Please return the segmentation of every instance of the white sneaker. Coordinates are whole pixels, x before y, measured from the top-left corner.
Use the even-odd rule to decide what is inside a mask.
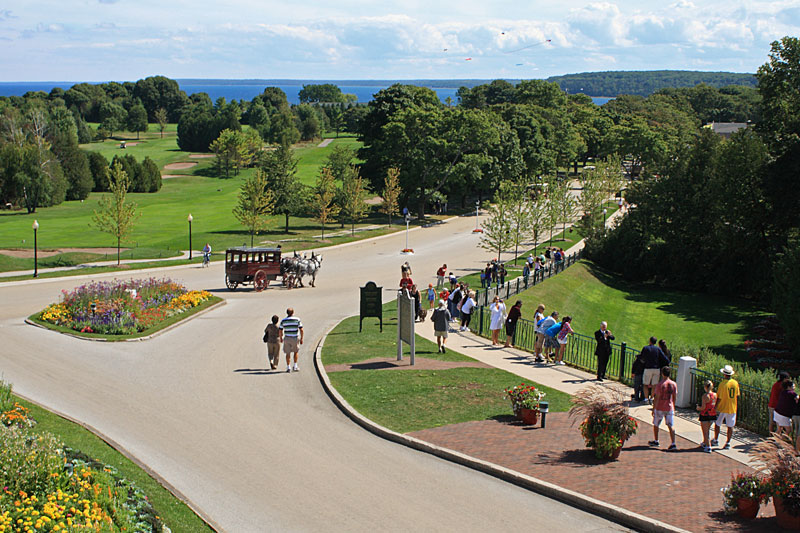
[[[559,360],[558,365],[563,365],[561,366],[565,365],[565,362],[564,361],[560,361]]]
[[[296,362],[293,366],[293,371],[297,372],[298,370],[299,372],[299,368],[297,363]]]

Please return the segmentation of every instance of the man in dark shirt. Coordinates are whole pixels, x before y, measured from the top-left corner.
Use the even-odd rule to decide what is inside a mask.
[[[604,381],[605,377],[608,361],[612,351],[611,344],[611,340],[616,339],[607,327],[607,323],[603,321],[600,326],[600,329],[595,332],[595,337],[597,344],[595,354],[598,358],[597,369],[597,381]]]
[[[669,365],[669,362],[660,348],[656,345],[657,341],[657,337],[651,337],[649,345],[642,348],[641,353],[644,366],[643,383],[647,402],[652,404],[652,396],[653,388],[660,382],[660,367]]]

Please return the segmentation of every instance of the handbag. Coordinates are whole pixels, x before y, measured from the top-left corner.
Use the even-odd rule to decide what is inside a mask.
[[[265,332],[262,340],[263,340],[264,343],[267,343],[268,341],[268,336],[267,332]]]

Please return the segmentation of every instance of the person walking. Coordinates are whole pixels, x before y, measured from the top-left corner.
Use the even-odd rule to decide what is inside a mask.
[[[294,316],[294,309],[290,307],[286,310],[287,316],[281,320],[279,327],[280,332],[279,341],[283,343],[287,363],[286,372],[299,371],[298,361],[299,355],[299,346],[303,344],[304,336],[303,326],[301,321],[298,317]],[[290,367],[292,352],[294,355],[294,365]]]
[[[459,311],[459,304],[463,297],[463,289],[459,283],[455,288],[450,294],[449,299],[449,309],[451,316],[451,320],[458,320],[460,316]]]
[[[571,326],[572,316],[565,316],[561,323],[561,327],[556,335],[558,344],[558,351],[556,357],[556,364],[561,365],[565,365],[563,359],[568,341],[568,335],[575,333]]]
[[[460,314],[461,312],[461,331],[465,331],[469,332],[469,326],[475,305],[474,296],[474,292],[468,292],[466,297],[461,305]]]
[[[521,313],[522,301],[518,299],[509,311],[505,324],[506,330],[506,339],[504,347],[509,347],[513,345],[514,336],[518,320],[522,317]]]
[[[266,327],[264,331],[264,341],[267,345],[267,350],[268,360],[271,370],[275,370],[278,364],[280,349],[280,331],[278,327],[279,318],[278,315],[273,315],[270,322]]]
[[[443,266],[438,269],[436,273],[437,277],[437,284],[435,288],[440,289],[444,286],[445,280],[445,276],[447,272],[447,265],[443,263]]]
[[[535,336],[534,353],[536,357],[536,361],[539,362],[543,361],[542,350],[544,339],[544,333],[542,330],[541,325],[545,318],[544,314],[545,306],[544,304],[539,304],[534,316],[534,326]]]
[[[437,340],[438,351],[441,353],[446,353],[446,349],[445,346],[448,335],[448,325],[451,319],[450,314],[446,307],[445,300],[439,300],[437,309],[433,311],[431,319],[434,324],[434,334]]]
[[[703,442],[702,447],[703,451],[709,453],[712,451],[709,439],[709,431],[712,422],[716,420],[717,414],[715,408],[717,396],[713,389],[713,382],[707,379],[704,384],[704,394],[701,399],[701,403],[696,407],[699,412],[699,418],[703,435]]]
[[[505,279],[507,275],[507,271],[505,267],[505,264],[500,264],[498,267],[497,275],[498,279],[498,287],[504,286],[505,284]]]
[[[651,337],[649,345],[642,348],[641,352],[644,364],[643,382],[645,394],[645,401],[652,404],[652,394],[653,388],[657,385],[660,380],[660,369],[664,364],[665,356],[659,347],[656,345],[657,341],[656,337]]]
[[[427,298],[429,302],[429,309],[433,309],[434,307],[434,302],[436,298],[436,292],[432,284],[429,284],[427,291]]]
[[[774,420],[774,415],[775,407],[777,406],[779,398],[783,389],[783,382],[790,379],[789,373],[782,371],[778,375],[776,382],[772,385],[768,405],[769,424],[768,431],[770,433],[774,432],[777,426]]]
[[[605,379],[606,371],[609,358],[612,352],[611,341],[615,339],[614,335],[608,330],[607,323],[608,322],[602,321],[600,325],[600,329],[595,332],[595,337],[597,344],[595,354],[598,358],[597,367],[597,380],[602,381]]]
[[[738,382],[733,378],[734,370],[731,365],[726,365],[719,371],[723,374],[723,378],[718,387],[717,394],[716,408],[718,415],[715,425],[714,434],[714,439],[710,442],[711,446],[718,446],[718,438],[722,424],[727,425],[727,439],[723,449],[729,449],[732,436],[736,421],[736,416],[740,391]]]
[[[490,307],[490,326],[492,341],[492,345],[495,346],[499,345],[499,332],[505,322],[506,308],[502,300],[497,296],[495,296]]]
[[[671,443],[667,451],[677,451],[675,439],[676,435],[674,428],[674,410],[677,393],[677,386],[675,382],[670,379],[670,370],[669,366],[665,366],[660,369],[661,381],[655,386],[654,401],[654,415],[653,420],[654,440],[648,443],[654,447],[659,447],[659,439],[658,439],[661,421],[664,420],[669,431]]]
[[[526,262],[523,267],[522,274],[524,282],[524,286],[527,287],[529,282],[530,272],[531,274],[530,268],[528,263]]]

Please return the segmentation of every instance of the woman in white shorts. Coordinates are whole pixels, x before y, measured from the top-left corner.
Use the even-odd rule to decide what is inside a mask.
[[[782,384],[783,389],[780,395],[773,414],[774,420],[778,426],[778,434],[785,433],[790,435],[792,423],[792,417],[797,409],[798,401],[798,396],[795,391],[794,381],[789,380],[785,380]]]

